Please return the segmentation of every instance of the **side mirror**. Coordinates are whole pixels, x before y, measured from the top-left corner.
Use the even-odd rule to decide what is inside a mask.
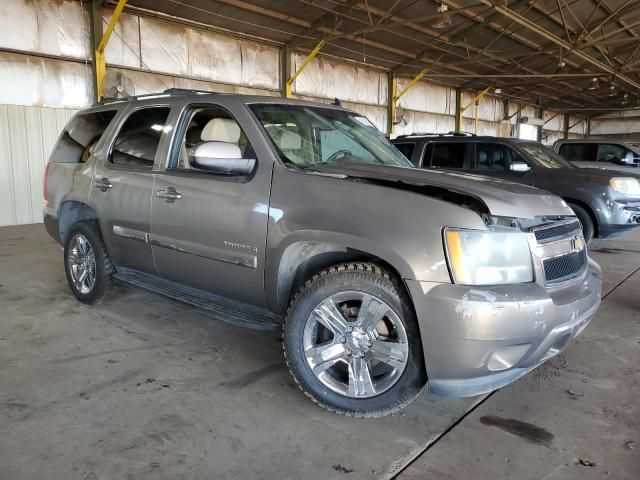
[[[189,155],[189,162],[194,168],[219,174],[239,176],[246,176],[252,173],[255,168],[256,163],[256,159],[243,159],[240,149],[236,144],[226,142],[211,141],[201,143],[192,149]]]
[[[531,168],[527,163],[520,161],[513,161],[510,166],[510,170],[513,172],[528,172],[532,169]]]

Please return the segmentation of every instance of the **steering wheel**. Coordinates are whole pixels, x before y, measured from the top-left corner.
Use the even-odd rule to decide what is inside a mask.
[[[342,149],[335,152],[329,157],[328,157],[325,163],[330,163],[338,159],[339,158],[343,158],[351,154],[351,151],[346,149]]]

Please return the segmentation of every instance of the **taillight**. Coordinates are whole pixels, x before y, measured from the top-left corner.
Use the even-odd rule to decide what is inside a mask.
[[[50,162],[47,162],[45,166],[44,174],[43,179],[43,193],[44,203],[47,208],[49,206],[47,188],[47,180],[50,164]]]

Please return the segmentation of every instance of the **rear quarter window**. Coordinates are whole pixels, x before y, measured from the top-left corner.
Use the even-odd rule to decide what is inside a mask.
[[[88,159],[91,147],[97,143],[100,139],[117,113],[117,110],[104,110],[104,111],[85,113],[80,113],[73,117],[67,125],[61,135],[50,156],[50,161],[58,163],[83,163]]]
[[[412,160],[412,156],[414,152],[416,147],[416,143],[412,142],[409,142],[405,143],[396,143],[394,144],[395,146],[407,159],[411,161]]]

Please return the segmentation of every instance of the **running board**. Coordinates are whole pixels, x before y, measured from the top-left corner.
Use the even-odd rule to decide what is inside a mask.
[[[189,287],[151,275],[125,268],[118,268],[113,277],[118,281],[124,284],[167,297],[171,299],[194,307],[211,317],[235,325],[260,330],[273,330],[281,326],[281,319],[267,311],[251,305],[229,299],[197,289]]]

